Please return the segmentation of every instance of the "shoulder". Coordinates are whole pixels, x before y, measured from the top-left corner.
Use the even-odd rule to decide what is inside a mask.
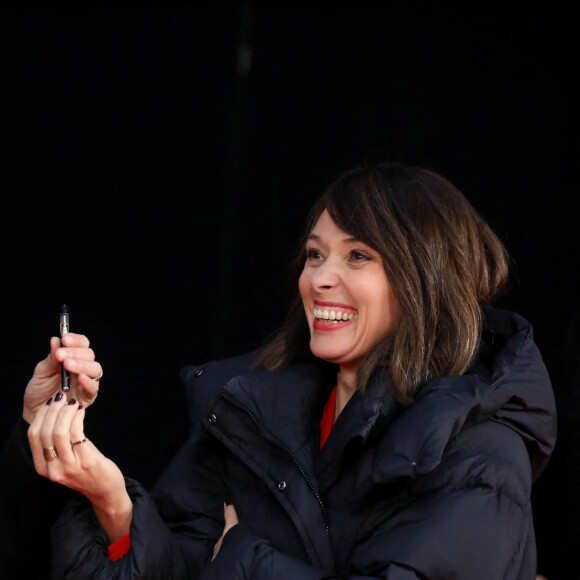
[[[197,416],[198,412],[229,380],[250,370],[260,351],[255,350],[240,355],[210,362],[199,365],[189,365],[181,368],[180,377],[185,389],[191,419]]]
[[[525,442],[520,435],[509,427],[497,421],[490,419],[462,430],[448,445],[444,453],[440,464],[424,484],[437,487],[441,486],[486,491],[501,494],[525,510],[529,503],[532,481],[532,473],[529,455]]]

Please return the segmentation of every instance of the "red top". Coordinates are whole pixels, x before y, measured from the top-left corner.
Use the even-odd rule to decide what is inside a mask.
[[[129,551],[131,544],[130,533],[128,533],[116,541],[112,544],[108,546],[109,557],[111,561],[115,561],[120,559]]]
[[[320,449],[321,451],[331,432],[334,422],[335,415],[336,395],[336,387],[334,387],[330,394],[330,395],[324,408],[323,415],[320,424],[320,429],[321,433],[320,438]]]
[[[336,398],[336,386],[331,392],[323,411],[323,415],[320,424],[320,429],[321,433],[320,440],[320,449],[322,449],[331,432],[334,422]],[[119,539],[108,547],[109,555],[110,560],[115,561],[123,557],[129,551],[131,544],[130,535],[129,533]]]

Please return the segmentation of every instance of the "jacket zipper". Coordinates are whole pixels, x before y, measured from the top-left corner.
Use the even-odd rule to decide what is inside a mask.
[[[329,535],[329,524],[324,503],[318,491],[310,479],[292,451],[271,437],[266,431],[250,410],[242,404],[230,399],[224,393],[220,396],[229,403],[246,413],[252,421],[261,437],[278,447],[290,457],[310,489],[313,493],[320,507],[325,527],[326,535]]]

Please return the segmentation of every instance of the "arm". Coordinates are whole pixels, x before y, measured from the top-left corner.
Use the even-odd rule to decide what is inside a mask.
[[[34,419],[28,430],[28,436],[34,464],[37,472],[55,482],[70,488],[84,495],[91,503],[98,520],[106,533],[109,543],[113,542],[128,533],[131,520],[132,503],[126,491],[123,475],[114,463],[102,455],[94,445],[85,436],[83,426],[85,410],[74,398],[67,400],[63,393],[59,393],[37,411]]]
[[[88,339],[83,335],[68,333],[60,339],[53,337],[50,343],[51,349],[47,358],[38,363],[24,394],[23,418],[30,423],[28,437],[35,469],[40,475],[84,494],[91,500],[98,517],[112,542],[127,532],[130,519],[130,503],[124,489],[123,478],[116,466],[99,453],[89,440],[81,445],[72,446],[70,442],[85,440],[83,429],[85,407],[93,402],[97,394],[102,368],[95,358]],[[60,391],[61,375],[61,364],[71,373],[70,390],[67,397]],[[58,458],[54,461],[46,461],[45,449],[55,449]]]
[[[37,475],[34,468],[27,438],[28,425],[21,417],[15,424],[10,435],[6,440],[0,463],[0,576],[8,578],[35,578],[48,577],[50,554],[49,530],[70,496],[70,491],[63,487]],[[31,559],[32,549],[35,555]]]
[[[78,334],[71,333],[63,337],[63,346],[55,336],[50,342],[50,351],[47,357],[37,364],[32,377],[25,390],[22,417],[15,425],[5,444],[0,461],[0,562],[0,570],[9,576],[12,570],[15,575],[41,576],[49,561],[48,531],[70,495],[69,490],[36,475],[27,438],[27,429],[40,408],[59,391],[61,378],[61,361],[73,373],[71,377],[71,393],[86,407],[94,401],[98,390],[98,382],[90,378],[100,376],[101,366],[96,360],[87,338]],[[30,557],[30,546],[35,546],[35,558]]]
[[[106,553],[106,539],[83,499],[71,503],[53,530],[55,576],[61,578],[146,578],[189,577],[207,580],[267,580],[296,580],[379,579],[386,580],[447,579],[454,576],[480,580],[506,576],[510,570],[523,570],[521,561],[526,560],[533,564],[533,557],[524,550],[532,533],[529,506],[525,498],[525,484],[518,490],[502,485],[491,488],[485,479],[509,477],[513,465],[499,465],[478,453],[465,457],[444,485],[412,490],[413,499],[397,512],[393,507],[391,498],[377,504],[360,528],[356,545],[344,547],[351,555],[346,569],[337,573],[317,568],[273,548],[265,538],[258,537],[248,524],[225,521],[230,530],[225,533],[217,555],[211,562],[214,546],[224,531],[223,498],[228,496],[215,465],[216,450],[209,441],[192,440],[184,446],[162,478],[154,495],[157,506],[139,485],[128,482],[129,494],[134,504],[131,528],[132,548],[120,562],[109,562]],[[461,479],[468,472],[470,480]]]
[[[306,580],[415,580],[426,578],[430,580],[442,580],[454,577],[475,580],[505,577],[508,570],[518,570],[526,535],[531,533],[528,514],[510,498],[489,490],[444,488],[419,500],[392,519],[375,527],[368,537],[356,545],[351,557],[349,569],[337,574],[318,569],[272,548],[267,541],[256,536],[245,524],[235,525],[225,534],[218,555],[202,576],[202,580],[218,580],[222,578],[264,580],[275,578],[279,580],[292,580],[299,578]],[[380,518],[381,507],[377,506],[376,520]],[[373,528],[373,522],[369,521],[365,524]]]
[[[436,469],[424,476],[409,480],[404,489],[393,490],[391,486],[376,489],[374,497],[381,493],[382,499],[373,505],[369,514],[357,529],[356,542],[340,544],[340,526],[348,523],[348,515],[331,520],[331,535],[337,560],[343,559],[342,570],[335,574],[314,568],[277,551],[263,538],[258,537],[244,521],[225,534],[219,553],[204,575],[203,580],[218,580],[230,566],[232,571],[228,578],[262,580],[275,577],[283,580],[297,577],[315,580],[334,578],[379,578],[384,580],[426,578],[430,580],[456,578],[483,580],[490,578],[534,577],[535,562],[533,532],[529,496],[531,481],[530,465],[526,449],[520,437],[509,428],[494,422],[488,422],[465,431],[445,454],[441,463]]]
[[[75,495],[63,511],[52,531],[53,557],[53,576],[81,580],[85,578],[136,578],[159,579],[187,577],[198,578],[211,559],[213,549],[224,527],[223,506],[226,491],[216,466],[216,450],[207,442],[192,434],[191,438],[183,445],[150,494],[138,483],[129,479],[125,480],[127,492],[132,502],[132,516],[130,525],[131,549],[122,559],[115,562],[109,560],[107,549],[108,540],[95,515],[90,503],[86,497]]]

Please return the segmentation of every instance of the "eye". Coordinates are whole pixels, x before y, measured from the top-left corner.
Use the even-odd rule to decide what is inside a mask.
[[[320,252],[315,248],[307,248],[306,251],[306,260],[309,261],[318,261],[322,260],[322,256]]]
[[[359,250],[351,250],[349,258],[351,262],[358,263],[362,263],[373,259],[371,255],[367,252]]]

